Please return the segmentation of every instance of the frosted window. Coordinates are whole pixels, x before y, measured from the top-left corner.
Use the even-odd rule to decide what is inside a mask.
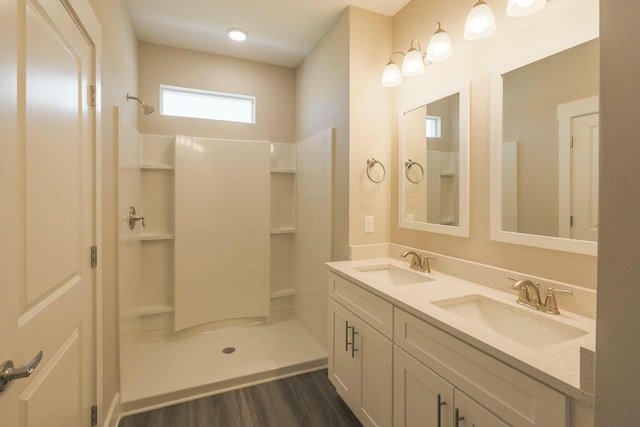
[[[441,138],[441,117],[437,116],[426,116],[426,138]]]
[[[255,97],[240,95],[161,85],[160,90],[160,114],[163,115],[245,123],[255,124]]]

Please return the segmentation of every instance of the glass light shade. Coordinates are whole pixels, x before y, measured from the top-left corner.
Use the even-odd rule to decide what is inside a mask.
[[[227,34],[229,38],[235,41],[243,41],[247,39],[248,35],[247,31],[240,28],[230,28],[227,30]]]
[[[428,45],[426,53],[426,61],[435,62],[443,61],[450,58],[452,55],[452,46],[451,41],[447,33],[441,29],[439,22],[438,26]]]
[[[509,0],[507,6],[506,12],[508,16],[515,17],[519,17],[528,15],[533,13],[539,10],[545,6],[548,0]]]
[[[487,37],[495,32],[496,26],[495,17],[490,7],[484,2],[484,1],[479,0],[472,9],[469,14],[465,23],[464,36],[466,40],[477,40]]]
[[[413,76],[421,74],[424,70],[424,62],[423,58],[421,54],[417,49],[411,48],[406,54],[402,64],[402,75],[407,76]]]
[[[393,62],[389,62],[385,68],[382,75],[382,85],[385,87],[394,87],[399,86],[402,82],[402,74],[398,65]]]

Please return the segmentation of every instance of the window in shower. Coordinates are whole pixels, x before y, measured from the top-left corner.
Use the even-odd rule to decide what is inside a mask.
[[[224,121],[255,124],[255,108],[256,100],[254,96],[249,96],[227,93],[215,92],[189,88],[160,85],[160,114],[163,115]]]

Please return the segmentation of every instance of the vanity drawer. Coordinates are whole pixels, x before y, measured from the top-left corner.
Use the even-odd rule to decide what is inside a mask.
[[[394,342],[421,362],[437,372],[450,382],[501,418],[515,426],[527,426],[564,427],[569,425],[569,403],[567,397],[522,373],[414,316],[400,309],[394,308]]]
[[[381,298],[353,283],[333,273],[329,273],[329,296],[341,304],[391,340],[393,332],[393,305]]]

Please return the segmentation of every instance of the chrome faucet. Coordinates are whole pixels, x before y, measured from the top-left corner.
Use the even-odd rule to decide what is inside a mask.
[[[402,253],[401,257],[405,258],[411,256],[410,264],[410,268],[416,270],[424,272],[431,273],[431,270],[429,260],[435,259],[434,257],[430,257],[426,255],[421,256],[417,253],[415,251],[411,251],[407,250]]]
[[[518,303],[543,312],[556,315],[560,314],[555,296],[557,294],[573,295],[573,292],[566,290],[550,288],[547,289],[547,294],[543,303],[540,298],[539,283],[534,283],[529,280],[523,280],[512,277],[508,278],[514,281],[514,284],[510,287],[519,291],[517,302]]]

